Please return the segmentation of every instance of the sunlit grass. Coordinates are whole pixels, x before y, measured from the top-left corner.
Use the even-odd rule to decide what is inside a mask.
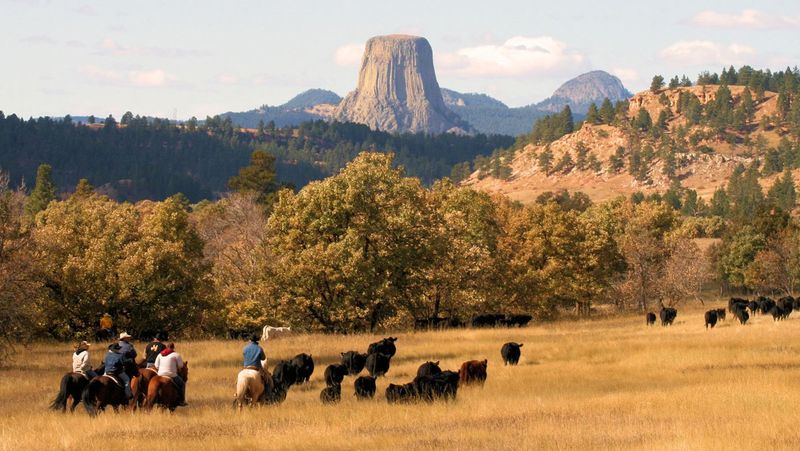
[[[71,360],[69,344],[37,344],[19,353],[11,365],[0,371],[0,449],[192,449],[207,450],[268,448],[291,449],[431,449],[444,447],[462,449],[611,449],[798,449],[800,445],[800,388],[800,321],[797,317],[775,324],[770,317],[756,317],[745,327],[728,319],[709,332],[703,328],[702,310],[680,312],[673,328],[646,327],[640,315],[592,321],[562,322],[522,329],[474,330],[391,334],[399,337],[398,351],[386,379],[380,379],[375,401],[358,402],[353,395],[352,378],[346,377],[340,405],[323,407],[319,401],[324,366],[339,359],[339,352],[364,349],[376,336],[339,336],[309,335],[263,343],[271,362],[302,352],[313,354],[317,367],[309,385],[292,388],[283,405],[234,411],[232,402],[243,342],[209,341],[176,344],[191,368],[187,394],[190,406],[174,413],[107,413],[90,420],[81,406],[73,415],[48,412],[47,406]],[[408,383],[424,360],[439,360],[444,369],[456,369],[464,360],[489,358],[488,379],[485,387],[460,389],[457,402],[413,405],[387,405],[382,393],[388,383]],[[499,349],[506,340],[525,343],[519,367],[503,367]],[[102,357],[98,347],[92,356],[95,363]]]

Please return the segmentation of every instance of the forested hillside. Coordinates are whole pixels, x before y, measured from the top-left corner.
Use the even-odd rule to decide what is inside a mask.
[[[247,130],[235,128],[230,119],[208,118],[201,124],[194,118],[179,126],[166,120],[141,118],[126,112],[119,123],[111,117],[102,124],[76,124],[68,117],[58,121],[48,118],[24,120],[15,115],[5,116],[0,111],[0,167],[10,174],[12,184],[33,180],[38,166],[44,163],[52,165],[54,181],[61,190],[71,190],[81,178],[86,178],[101,191],[118,200],[164,199],[180,191],[193,201],[213,198],[227,190],[227,180],[246,164],[253,149],[264,149],[277,157],[276,166],[279,181],[300,188],[310,181],[335,173],[362,150],[395,151],[397,163],[403,165],[409,174],[419,176],[426,184],[449,173],[453,164],[470,160],[481,154],[490,154],[494,148],[510,146],[511,138],[502,137],[407,134],[398,136],[372,131],[361,125],[317,122],[304,124],[297,128],[276,128],[270,124]]]

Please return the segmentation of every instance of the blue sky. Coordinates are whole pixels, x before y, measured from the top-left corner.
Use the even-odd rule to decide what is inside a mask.
[[[694,78],[701,69],[719,70],[724,63],[778,69],[796,65],[800,55],[800,2],[794,1],[551,1],[356,1],[112,1],[0,0],[0,29],[4,31],[0,51],[0,111],[28,116],[73,114],[120,115],[127,109],[139,114],[184,118],[251,109],[263,104],[277,105],[308,88],[324,87],[343,95],[355,87],[361,48],[370,36],[403,32],[425,36],[432,43],[439,85],[460,91],[487,93],[515,107],[544,99],[565,80],[591,69],[603,69],[618,75],[632,92],[645,88],[653,74],[684,74]]]

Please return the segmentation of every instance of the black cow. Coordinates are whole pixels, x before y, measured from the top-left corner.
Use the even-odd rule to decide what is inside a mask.
[[[339,402],[341,398],[341,387],[340,383],[335,385],[326,387],[320,393],[320,399],[323,404],[334,404]]]
[[[300,384],[301,383],[308,382],[315,368],[313,359],[310,354],[301,353],[296,355],[290,362],[295,366],[297,375],[296,383]]]
[[[748,302],[747,306],[749,310],[751,315],[755,315],[760,309],[759,304],[757,301],[753,300]]]
[[[660,311],[660,318],[662,326],[671,326],[673,323],[677,315],[677,309],[670,307],[662,307]]]
[[[297,380],[297,368],[292,362],[285,360],[280,360],[275,366],[272,373],[273,379],[278,385],[284,389],[290,388]]]
[[[725,308],[718,308],[717,310],[716,308],[717,316],[718,320],[723,321],[725,321],[727,312]]]
[[[389,384],[385,392],[385,395],[388,403],[402,403],[413,402],[417,397],[415,386],[413,382],[401,385]]]
[[[415,321],[415,330],[441,329],[449,326],[451,319],[449,318],[431,317],[427,317],[429,318],[417,319]]]
[[[648,312],[646,315],[646,324],[649,326],[654,325],[656,321],[657,317],[655,313],[653,312]]]
[[[497,314],[485,314],[476,316],[472,320],[472,327],[476,328],[485,327],[496,327],[501,320],[505,319],[505,315]]]
[[[733,315],[739,320],[740,324],[744,325],[749,320],[750,316],[747,311],[745,307],[741,306],[735,306],[733,310]]]
[[[376,379],[370,376],[359,376],[354,382],[355,396],[356,394],[357,399],[362,400],[372,399],[374,397],[376,390]]]
[[[358,353],[357,351],[349,351],[341,354],[342,358],[341,362],[347,369],[349,375],[356,375],[360,373],[363,369],[366,363],[367,358],[367,354]]]
[[[784,318],[788,318],[788,317],[792,312],[795,306],[795,300],[792,296],[787,296],[779,299],[776,303],[777,306],[781,308],[784,312]]]
[[[501,355],[503,359],[505,365],[517,365],[520,358],[521,352],[520,348],[524,345],[522,343],[508,342],[503,345],[501,349]]]
[[[417,376],[425,376],[437,374],[441,373],[442,371],[438,364],[439,364],[439,361],[434,362],[428,361],[420,366],[417,372]]]
[[[759,307],[762,314],[766,314],[771,313],[772,309],[776,304],[774,300],[761,296],[758,299]]]
[[[332,386],[341,384],[345,376],[348,374],[347,369],[344,365],[338,364],[330,364],[326,369],[324,375],[325,381],[327,386]]]
[[[705,313],[705,326],[708,330],[708,328],[713,328],[716,324],[718,320],[717,309],[712,309],[714,310],[710,310]]]
[[[777,321],[785,319],[788,315],[787,315],[785,310],[780,307],[776,305],[775,305],[770,309],[769,313],[773,316],[773,321]]]
[[[729,299],[728,305],[728,309],[732,314],[733,312],[735,307],[738,306],[742,308],[746,308],[748,305],[748,301],[744,299],[733,297]]]
[[[374,377],[378,377],[383,376],[389,371],[390,365],[390,361],[391,357],[385,354],[377,352],[379,353],[373,353],[368,355],[366,362],[366,367],[368,371],[370,376]]]
[[[382,353],[386,355],[390,358],[394,356],[396,352],[396,348],[395,343],[397,339],[396,337],[387,337],[377,342],[370,344],[368,348],[368,354]]]
[[[413,383],[417,396],[422,400],[430,402],[438,399],[455,400],[459,382],[459,374],[452,371],[444,371],[438,374],[423,376],[419,376],[415,378]]]
[[[502,324],[508,327],[523,327],[527,325],[532,319],[532,315],[510,315],[501,321]]]

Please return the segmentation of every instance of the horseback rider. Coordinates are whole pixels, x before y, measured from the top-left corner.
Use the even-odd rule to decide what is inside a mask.
[[[166,332],[160,331],[156,336],[151,343],[148,344],[145,350],[146,362],[146,368],[152,368],[155,366],[155,362],[161,352],[165,350],[167,347],[164,342],[164,341],[168,340],[168,336]]]
[[[104,359],[105,373],[107,375],[117,377],[124,385],[125,394],[128,399],[132,398],[132,394],[130,386],[130,377],[125,371],[125,361],[127,360],[123,351],[119,343],[116,343],[109,346],[109,350]]]
[[[125,332],[121,332],[119,338],[119,345],[121,349],[123,357],[127,360],[131,360],[135,361],[137,354],[136,350],[130,342],[132,336]]]
[[[180,354],[176,352],[174,343],[170,343],[156,357],[154,364],[158,376],[165,376],[170,377],[178,389],[180,395],[179,406],[186,406],[185,395],[186,383],[178,372],[185,365]]]
[[[72,360],[73,373],[78,373],[90,380],[97,376],[97,374],[92,368],[88,352],[90,344],[86,341],[82,341],[77,345],[76,345]]]
[[[109,313],[104,313],[99,322],[99,328],[100,330],[98,336],[103,338],[107,340],[113,338],[113,319]]]
[[[262,361],[266,362],[266,356],[263,349],[259,344],[259,335],[253,334],[250,339],[249,343],[244,347],[243,352],[244,361],[243,365],[245,369],[253,369],[258,371],[260,375],[265,388],[271,386],[268,374],[263,367]]]

